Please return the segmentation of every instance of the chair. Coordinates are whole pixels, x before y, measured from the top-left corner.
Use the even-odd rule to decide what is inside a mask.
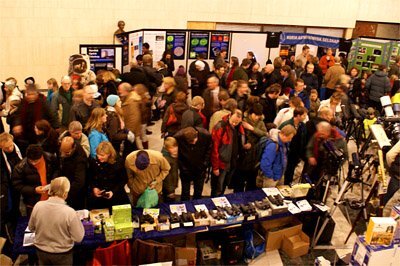
[[[119,243],[113,242],[108,248],[98,248],[96,249],[93,257],[92,266],[115,265],[131,265],[131,246],[128,240],[125,240]]]
[[[172,261],[175,265],[175,250],[173,245],[168,243],[160,243],[155,241],[149,240],[145,241],[138,239],[136,239],[133,244],[132,249],[132,265],[138,265],[154,263]]]

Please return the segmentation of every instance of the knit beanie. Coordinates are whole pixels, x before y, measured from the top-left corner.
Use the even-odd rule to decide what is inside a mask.
[[[106,100],[108,105],[114,107],[117,102],[119,98],[117,95],[114,95],[112,94],[108,96]]]
[[[150,163],[149,156],[147,152],[145,151],[139,151],[137,154],[136,158],[135,165],[139,170],[145,170],[148,166]]]

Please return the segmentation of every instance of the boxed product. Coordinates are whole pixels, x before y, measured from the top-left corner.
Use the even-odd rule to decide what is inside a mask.
[[[89,215],[90,219],[93,223],[94,228],[94,232],[98,234],[102,233],[102,221],[106,218],[110,218],[109,209],[105,208],[107,209],[95,209],[90,211]]]
[[[358,236],[352,252],[350,261],[350,265],[359,266],[365,266],[398,265],[398,262],[400,250],[399,247],[393,244],[387,246],[381,245],[369,245],[365,240],[365,236]]]
[[[311,186],[309,183],[304,183],[306,184],[295,184],[292,186],[291,197],[292,198],[297,198],[306,197]]]
[[[192,214],[194,220],[195,226],[208,226],[210,223],[210,216],[209,216],[207,207],[203,204],[199,205],[195,205],[196,212]]]
[[[175,265],[178,266],[184,266],[188,265],[191,266],[195,266],[196,264],[197,252],[197,248],[183,247],[175,247]]]
[[[400,242],[400,205],[395,205],[397,206],[393,206],[390,217],[394,219],[397,223],[397,224],[394,235],[394,240],[395,244],[399,244]]]
[[[290,258],[294,258],[302,256],[307,254],[309,249],[310,241],[309,237],[303,232],[301,230],[296,233],[296,234],[289,236],[290,235],[285,235],[283,236],[282,249]]]
[[[133,233],[119,233],[117,234],[116,232],[114,239],[115,240],[119,240],[132,239],[133,237]]]
[[[266,199],[267,199],[270,205],[272,210],[272,214],[275,214],[284,213],[288,211],[288,207],[286,203],[284,202],[284,198],[282,194],[280,192],[278,188],[263,188],[264,193],[267,195]]]
[[[266,237],[266,251],[276,250],[282,248],[282,243],[284,236],[291,236],[296,234],[302,230],[302,224],[298,219],[293,216],[289,216],[281,218],[265,221],[260,224],[265,232]]]
[[[131,222],[127,223],[116,223],[115,226],[115,240],[120,240],[125,239],[132,238],[133,229],[132,224]]]
[[[198,241],[198,249],[199,253],[198,255],[199,261],[199,265],[220,265],[221,253],[221,251],[216,249],[212,240],[205,240],[201,241]]]
[[[256,208],[257,214],[259,218],[267,217],[272,215],[272,211],[269,203],[267,199],[263,199],[263,200],[253,202],[253,204]]]
[[[112,210],[113,218],[115,223],[128,223],[132,221],[132,213],[131,206],[130,204],[126,204],[124,205],[120,205],[112,206]]]
[[[210,219],[210,226],[212,226],[225,225],[227,222],[225,212],[222,212],[218,210],[211,210],[209,211]]]
[[[390,217],[371,217],[368,225],[365,237],[365,241],[370,245],[391,245],[393,238],[395,229],[397,225],[396,221]]]
[[[103,227],[104,233],[114,232],[115,230],[115,226],[114,221],[111,216],[110,218],[108,218],[104,219]]]
[[[140,227],[142,231],[146,232],[151,231],[156,229],[156,220],[159,215],[160,211],[159,209],[149,208],[145,208],[144,207],[142,216],[140,218]]]
[[[93,223],[92,221],[82,220],[82,222],[85,232],[85,238],[93,238],[94,236],[94,228]]]
[[[170,223],[169,219],[167,215],[164,215],[160,214],[157,219],[157,226],[156,226],[158,231],[165,231],[170,230]]]

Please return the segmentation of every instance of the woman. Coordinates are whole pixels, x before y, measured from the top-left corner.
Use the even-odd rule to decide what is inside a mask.
[[[104,128],[107,121],[107,115],[105,110],[101,108],[94,108],[86,124],[85,130],[88,132],[88,135],[90,147],[90,157],[92,158],[96,158],[96,150],[98,145],[103,141],[108,141],[108,139],[106,133],[104,132]]]
[[[141,114],[141,132],[140,137],[142,141],[142,144],[144,149],[148,149],[149,144],[148,143],[147,133],[150,132],[146,130],[148,123],[150,123],[151,115],[151,108],[152,104],[151,97],[149,93],[147,88],[143,85],[141,84],[136,84],[134,88],[136,92],[141,98],[140,108]]]
[[[174,77],[174,79],[177,85],[176,86],[176,90],[179,91],[186,93],[188,92],[188,79],[185,68],[182,64],[178,68]]]
[[[189,108],[186,104],[186,94],[182,92],[178,92],[177,94],[175,103],[171,104],[168,109],[166,109],[161,128],[162,136],[172,136],[181,128],[182,116],[184,112]]]
[[[70,188],[70,181],[65,177],[58,177],[51,181],[50,188],[48,193],[50,197],[48,200],[37,203],[34,208],[28,224],[29,230],[35,233],[35,237],[34,244],[36,248],[36,253],[39,259],[39,265],[72,265],[73,261],[73,248],[75,242],[81,242],[84,236],[85,230],[79,218],[76,214],[75,210],[68,206],[65,201],[67,199]]]
[[[358,77],[359,73],[358,69],[356,67],[352,67],[349,74],[350,74],[349,88],[348,95],[354,104],[359,104],[359,100],[362,92],[361,87],[361,79]]]
[[[46,120],[43,119],[36,122],[34,128],[35,133],[37,142],[35,143],[41,145],[44,151],[53,154],[57,153],[58,149],[58,133],[51,127],[50,123]]]
[[[58,84],[56,80],[57,79],[51,78],[47,81],[47,89],[48,87],[47,94],[47,99],[46,99],[48,104],[50,104],[54,93],[58,91]]]
[[[173,54],[172,53],[170,50],[165,50],[167,51],[164,51],[161,61],[167,66],[168,74],[167,76],[172,77],[173,75],[173,71],[175,70]]]
[[[93,209],[110,208],[115,205],[129,204],[129,199],[124,189],[124,187],[127,182],[127,176],[123,161],[117,154],[111,143],[107,141],[103,141],[98,146],[96,150],[96,158],[90,159],[89,164],[89,182],[90,194],[88,203],[90,208]]]
[[[159,91],[161,94],[160,96],[157,100],[157,107],[160,114],[162,116],[168,108],[168,106],[174,102],[175,100],[176,94],[177,92],[175,88],[176,84],[174,78],[170,77],[164,77],[162,85]]]
[[[229,89],[229,93],[231,96],[231,98],[235,99],[237,102],[237,108],[238,108],[243,112],[247,111],[246,110],[246,103],[248,98],[249,90],[248,82],[243,80],[239,80],[237,81],[233,81]]]
[[[235,71],[239,66],[239,61],[237,57],[233,56],[230,59],[230,66],[227,72],[228,73],[226,77],[226,85],[229,89],[230,85],[230,84],[233,80],[233,74]]]
[[[116,95],[117,93],[117,84],[115,75],[110,71],[106,71],[102,73],[102,80],[103,84],[99,90],[102,96],[102,99],[104,99],[104,101],[102,105],[102,107],[106,107],[108,105],[107,104],[106,100],[109,95]]]

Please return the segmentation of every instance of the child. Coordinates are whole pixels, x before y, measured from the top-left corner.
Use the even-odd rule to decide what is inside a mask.
[[[310,94],[310,105],[309,114],[310,118],[315,117],[317,117],[318,110],[320,106],[320,100],[318,97],[318,93],[316,89],[311,89]]]
[[[169,163],[171,167],[169,173],[163,181],[163,186],[162,190],[164,202],[171,202],[175,201],[175,190],[178,185],[178,145],[176,139],[172,137],[167,137],[164,142],[164,146],[162,152],[163,155]]]
[[[375,113],[375,109],[371,107],[370,106],[367,110],[367,117],[363,120],[364,128],[364,137],[367,139],[370,133],[369,127],[374,124],[377,120]]]

